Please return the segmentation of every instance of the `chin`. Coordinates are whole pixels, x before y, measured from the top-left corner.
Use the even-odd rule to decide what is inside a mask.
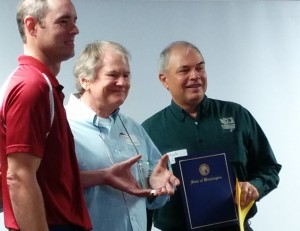
[[[126,99],[115,99],[113,103],[111,104],[114,104],[116,108],[117,108],[123,104],[125,100]]]
[[[74,57],[75,53],[70,53],[72,54],[65,54],[65,55],[61,57],[61,61],[65,61],[70,59],[70,58]]]
[[[194,103],[197,104],[201,102],[204,98],[204,95],[199,95],[196,97],[191,97],[190,96],[189,101]]]

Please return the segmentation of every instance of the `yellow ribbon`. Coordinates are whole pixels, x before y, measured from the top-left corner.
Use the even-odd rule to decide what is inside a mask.
[[[244,222],[247,214],[253,205],[255,201],[253,199],[246,207],[242,208],[241,205],[240,201],[241,193],[241,189],[238,181],[236,178],[236,192],[238,212],[239,221],[240,231],[244,231]]]

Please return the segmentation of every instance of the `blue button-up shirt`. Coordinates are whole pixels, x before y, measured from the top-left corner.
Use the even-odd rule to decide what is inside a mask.
[[[142,163],[149,163],[149,172],[151,172],[161,157],[160,153],[141,125],[130,118],[120,113],[118,108],[109,118],[100,118],[85,104],[78,99],[75,95],[71,95],[68,103],[66,107],[67,116],[75,139],[76,152],[80,170],[93,170],[107,168],[114,164],[128,159],[138,153],[142,155]],[[134,196],[118,190],[106,185],[100,185],[93,187],[87,188],[84,193],[93,226],[93,230],[98,231],[102,230],[117,231],[145,231],[147,226],[146,207],[150,209],[155,209],[164,205],[169,198],[166,196],[156,198],[153,202],[149,203],[146,198]],[[141,178],[138,172],[137,163],[132,168],[132,175],[141,183]]]

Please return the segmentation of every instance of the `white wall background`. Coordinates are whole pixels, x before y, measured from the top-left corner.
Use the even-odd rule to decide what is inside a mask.
[[[263,128],[271,143],[278,160],[283,166],[280,176],[281,180],[278,188],[258,203],[259,212],[252,221],[253,227],[256,231],[271,230],[275,231],[288,230],[300,230],[299,213],[300,202],[298,198],[300,194],[299,178],[300,150],[299,138],[300,124],[300,2],[294,1],[141,1],[121,1],[74,0],[78,15],[78,25],[81,32],[76,41],[76,50],[77,56],[87,43],[96,40],[111,40],[121,43],[131,51],[132,89],[126,102],[121,110],[140,122],[170,103],[170,96],[160,84],[157,76],[159,52],[169,43],[176,40],[187,40],[198,46],[206,60],[209,86],[206,94],[210,97],[238,102],[250,110]],[[0,84],[4,83],[5,77],[16,67],[16,56],[22,52],[22,46],[15,21],[15,8],[18,0],[0,0],[1,13],[0,18]],[[63,64],[58,78],[65,87],[66,97],[75,89],[72,73],[75,57]],[[4,230],[2,218],[0,216],[0,231]]]

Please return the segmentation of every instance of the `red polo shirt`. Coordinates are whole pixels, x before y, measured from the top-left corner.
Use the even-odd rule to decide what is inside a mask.
[[[91,224],[82,193],[80,182],[80,175],[75,152],[73,137],[67,121],[63,104],[64,96],[62,92],[63,87],[59,83],[53,74],[40,62],[32,57],[26,56],[20,56],[18,60],[19,64],[12,77],[7,89],[0,112],[1,119],[4,123],[6,127],[0,126],[0,145],[2,172],[4,211],[5,224],[7,228],[18,229],[18,226],[15,220],[11,204],[5,176],[7,171],[7,160],[6,156],[12,153],[31,153],[41,158],[41,163],[37,173],[37,177],[43,196],[48,225],[62,225],[71,224],[80,226],[87,230],[91,230]],[[49,87],[41,73],[45,73],[48,77],[52,85],[54,98],[55,112],[53,123],[51,127],[49,95]],[[48,138],[46,135],[50,128]]]

